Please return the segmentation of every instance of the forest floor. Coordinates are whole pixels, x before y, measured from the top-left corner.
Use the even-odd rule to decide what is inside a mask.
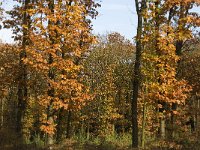
[[[2,129],[4,130],[0,130],[0,150],[130,150],[131,139],[131,135],[130,134],[118,135],[111,135],[104,137],[93,137],[91,134],[89,139],[85,136],[77,135],[73,137],[70,139],[66,139],[60,143],[58,144],[54,144],[50,146],[45,146],[44,141],[39,138],[35,138],[33,142],[25,144],[22,144],[22,143],[17,134],[15,134],[14,130]]]
[[[74,136],[70,139],[66,139],[61,142],[61,143],[48,146],[45,145],[43,140],[35,138],[34,140],[35,141],[28,144],[20,144],[21,142],[17,135],[14,134],[14,131],[3,130],[0,134],[0,150],[134,150],[130,148],[131,142],[131,136],[130,134],[118,135],[117,134],[111,135],[104,137],[97,137],[90,135],[88,139],[86,136],[78,135]],[[145,149],[158,150],[178,149],[189,150],[200,150],[200,142],[196,141],[190,142],[188,138],[188,141],[175,141],[178,143],[172,142],[167,144],[167,141],[153,141],[157,143],[151,144],[153,143],[147,143]],[[179,144],[180,145],[184,146],[178,148]],[[190,135],[190,141],[192,138]],[[172,147],[176,147],[177,148],[172,148]]]
[[[49,149],[54,150],[129,150],[129,148],[127,147],[119,147],[115,145],[112,143],[107,143],[107,142],[103,144],[86,143],[82,144],[71,140],[67,140],[61,144],[57,145],[54,145],[44,149],[47,150],[51,150]]]
[[[34,144],[26,145],[17,145],[17,146],[12,144],[8,144],[0,147],[0,150],[130,150],[130,148],[126,147],[119,147],[115,145],[112,143],[99,144],[83,143],[79,143],[71,140],[67,140],[64,142],[61,143],[63,144],[57,144],[46,147],[41,148],[37,148]]]

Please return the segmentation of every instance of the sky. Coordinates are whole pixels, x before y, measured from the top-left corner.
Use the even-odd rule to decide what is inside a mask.
[[[104,34],[108,32],[113,32],[115,31],[120,33],[124,36],[129,39],[131,39],[135,36],[136,32],[137,24],[137,16],[136,14],[134,0],[102,0],[103,2],[99,3],[101,4],[101,6],[98,10],[99,14],[95,21],[94,19],[93,22],[93,26],[95,35],[96,34],[101,33],[99,34]]]
[[[93,33],[96,34],[104,34],[112,32],[118,32],[122,35],[126,37],[128,39],[132,41],[133,37],[136,35],[137,21],[137,13],[136,15],[134,0],[97,0],[95,1],[100,1],[101,7],[97,9],[99,13],[99,14],[96,19],[92,21],[93,27]],[[11,30],[2,29],[4,30],[0,30],[0,39],[4,42],[12,43],[13,41],[11,38],[12,34]],[[2,0],[5,2],[3,6],[6,10],[12,8],[13,4],[12,0]],[[195,8],[192,10],[200,13],[200,9],[199,8]]]
[[[136,17],[134,0],[101,0],[100,5],[101,3],[101,7],[98,10],[99,14],[96,19],[92,21],[93,27],[93,33],[96,34],[104,34],[112,32],[118,32],[122,35],[131,40],[135,36],[136,32],[137,19]],[[0,30],[0,38],[3,42],[12,43],[13,41],[11,37],[12,36],[12,32],[11,30],[3,29],[4,30]],[[9,1],[11,0],[3,0],[7,3],[4,3],[3,7],[7,10],[12,8],[13,4]]]

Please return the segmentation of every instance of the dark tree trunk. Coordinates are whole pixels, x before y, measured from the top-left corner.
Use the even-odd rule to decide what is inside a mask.
[[[142,12],[144,5],[145,0],[142,1],[142,4],[140,8],[140,5],[138,1],[139,0],[135,0],[136,9],[138,17],[137,35],[136,38],[136,58],[134,68],[134,75],[132,83],[133,83],[133,92],[131,110],[132,108],[132,147],[134,148],[138,148],[138,122],[137,105],[138,97],[139,93],[140,81],[140,65],[141,61],[142,45],[141,41],[142,35],[142,27],[143,23],[142,18]]]
[[[22,124],[23,119],[26,108],[27,98],[27,69],[26,65],[23,60],[25,57],[26,59],[26,51],[25,49],[28,44],[29,44],[28,31],[30,27],[30,20],[31,22],[30,16],[26,13],[27,9],[29,9],[30,0],[25,0],[24,5],[23,23],[24,26],[27,26],[22,28],[23,32],[22,43],[22,49],[20,53],[19,69],[18,86],[18,94],[17,92],[18,98],[17,115],[16,126],[16,130],[19,136],[22,137],[23,133],[22,132],[23,125]]]
[[[69,109],[68,114],[67,121],[67,125],[66,138],[68,138],[68,140],[71,136],[70,132],[71,130],[71,111]]]
[[[176,55],[180,56],[182,52],[183,42],[184,41],[177,41],[176,44]]]
[[[62,134],[64,129],[63,128],[63,121],[65,113],[64,115],[64,110],[62,107],[58,114],[57,123],[57,133],[56,140],[58,144],[62,139]]]

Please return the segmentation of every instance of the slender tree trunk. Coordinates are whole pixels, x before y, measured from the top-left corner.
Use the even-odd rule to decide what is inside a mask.
[[[197,96],[196,97],[196,102],[197,100],[196,105],[196,107],[195,118],[196,116],[195,121],[195,127],[198,134],[199,131],[199,127],[198,129],[199,123],[199,116],[198,118],[199,114],[199,100]]]
[[[4,121],[4,98],[2,98],[1,101],[1,116],[0,129],[3,127]]]
[[[143,113],[142,128],[142,134],[141,141],[141,145],[144,150],[145,146],[145,144],[146,140],[145,142],[146,138],[145,133],[146,124],[147,110],[148,112],[147,107],[146,96],[148,93],[148,91],[146,87],[144,89],[143,104]]]
[[[87,137],[86,137],[88,141],[90,138],[90,125],[88,121],[87,126]]]
[[[54,91],[55,93],[54,89],[55,91],[54,87],[53,87],[49,84],[48,96],[52,97],[51,98],[51,101],[49,107],[47,109],[47,120],[53,124],[54,124],[52,105],[52,102],[54,98]],[[51,14],[54,14],[54,0],[49,0],[48,6],[51,12]],[[50,80],[54,80],[55,78],[55,74],[53,68],[50,68],[49,71],[48,76]],[[47,140],[47,144],[49,145],[53,144],[53,135],[48,134],[47,137],[48,135]],[[49,54],[48,63],[51,65],[53,62],[53,60],[54,62],[53,57],[51,53]],[[54,44],[54,40],[51,34],[49,33],[50,38],[49,36],[49,38],[51,42],[51,44]],[[52,27],[53,23],[50,21],[48,21],[48,27],[49,29],[51,25]]]
[[[134,148],[138,148],[138,122],[137,105],[138,97],[139,93],[140,81],[140,65],[141,61],[142,45],[141,41],[142,35],[142,25],[143,27],[142,14],[143,5],[145,1],[145,0],[142,1],[142,6],[140,7],[138,0],[135,0],[136,9],[138,17],[137,33],[136,40],[136,58],[134,68],[134,75],[132,83],[133,83],[133,93],[131,106],[132,112],[132,147]]]
[[[142,127],[142,132],[141,143],[143,150],[145,147],[145,134],[146,120],[146,108],[147,110],[146,106],[147,108],[146,103],[144,100],[143,109],[143,114]]]
[[[17,92],[18,98],[17,115],[16,126],[16,130],[19,136],[22,137],[23,137],[23,133],[22,132],[23,127],[22,120],[23,122],[24,113],[26,109],[27,97],[27,69],[26,65],[23,60],[23,59],[27,57],[26,55],[26,51],[25,49],[28,44],[29,44],[28,31],[30,27],[30,17],[27,13],[27,9],[29,8],[30,0],[25,0],[23,6],[24,4],[23,22],[23,26],[24,26],[22,30],[23,34],[22,41],[22,49],[20,53],[19,71],[18,84],[18,94]]]
[[[160,118],[160,135],[163,140],[165,137],[165,130],[166,122],[165,118]]]
[[[72,136],[70,135],[71,127],[71,110],[69,110],[68,113],[67,121],[67,125],[66,138],[68,138],[68,139]]]
[[[65,109],[61,108],[58,115],[58,119],[56,129],[57,127],[57,133],[56,140],[58,144],[62,139],[63,125],[64,112],[63,114],[64,110]]]

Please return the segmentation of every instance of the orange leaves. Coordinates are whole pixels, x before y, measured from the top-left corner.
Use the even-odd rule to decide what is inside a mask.
[[[63,108],[66,110],[72,110],[76,111],[80,109],[87,102],[84,102],[91,98],[91,97],[83,83],[83,76],[81,73],[83,69],[82,65],[79,62],[83,53],[87,51],[94,38],[90,33],[90,26],[86,20],[87,12],[86,7],[78,1],[73,1],[71,5],[68,4],[68,2],[64,3],[51,3],[52,7],[46,4],[41,1],[37,1],[34,5],[35,5],[34,10],[31,9],[27,11],[29,14],[34,16],[29,33],[31,44],[26,48],[27,54],[27,58],[23,60],[25,63],[39,72],[40,72],[44,80],[45,88],[39,99],[40,106],[44,109],[50,108],[49,112],[50,114],[54,111],[58,111]],[[42,119],[43,124],[40,129],[45,132],[49,134],[53,134],[55,126],[53,122],[55,120],[49,121],[50,118],[46,116],[46,119]]]
[[[54,129],[55,131],[55,127],[53,126],[48,126],[42,125],[40,128],[40,130],[50,135],[53,135],[55,133]]]
[[[57,126],[53,123],[53,119],[52,117],[49,121],[45,121],[41,122],[44,124],[40,126],[40,130],[50,135],[56,134],[55,133],[55,126]]]
[[[69,99],[65,99],[62,101],[58,98],[54,98],[52,104],[53,109],[58,110],[62,108],[65,108],[63,109],[68,110],[69,106],[69,102],[70,100]]]
[[[169,78],[165,81],[165,80],[163,81],[162,79],[162,83],[152,83],[148,85],[149,90],[148,97],[152,100],[157,101],[155,100],[160,100],[164,102],[171,103],[171,104],[174,103],[181,104],[179,105],[185,104],[185,101],[189,92],[191,91],[191,87],[186,84],[188,83],[183,80],[179,81]]]
[[[158,4],[152,1],[147,4],[147,10],[145,10],[145,15],[144,17],[143,38],[142,42],[144,47],[142,55],[142,60],[141,71],[143,79],[142,80],[143,83],[142,86],[140,103],[143,104],[143,108],[148,108],[149,113],[147,119],[148,117],[149,128],[153,129],[152,123],[160,123],[156,121],[163,117],[170,117],[173,115],[179,116],[183,114],[182,110],[184,109],[185,105],[191,91],[191,86],[184,80],[178,78],[177,73],[177,69],[180,58],[177,53],[178,53],[177,41],[186,41],[192,37],[192,33],[189,27],[194,24],[194,20],[191,16],[187,14],[188,5],[192,6],[194,1],[184,1],[178,0],[170,1],[158,1]],[[154,110],[159,110],[159,114]]]

